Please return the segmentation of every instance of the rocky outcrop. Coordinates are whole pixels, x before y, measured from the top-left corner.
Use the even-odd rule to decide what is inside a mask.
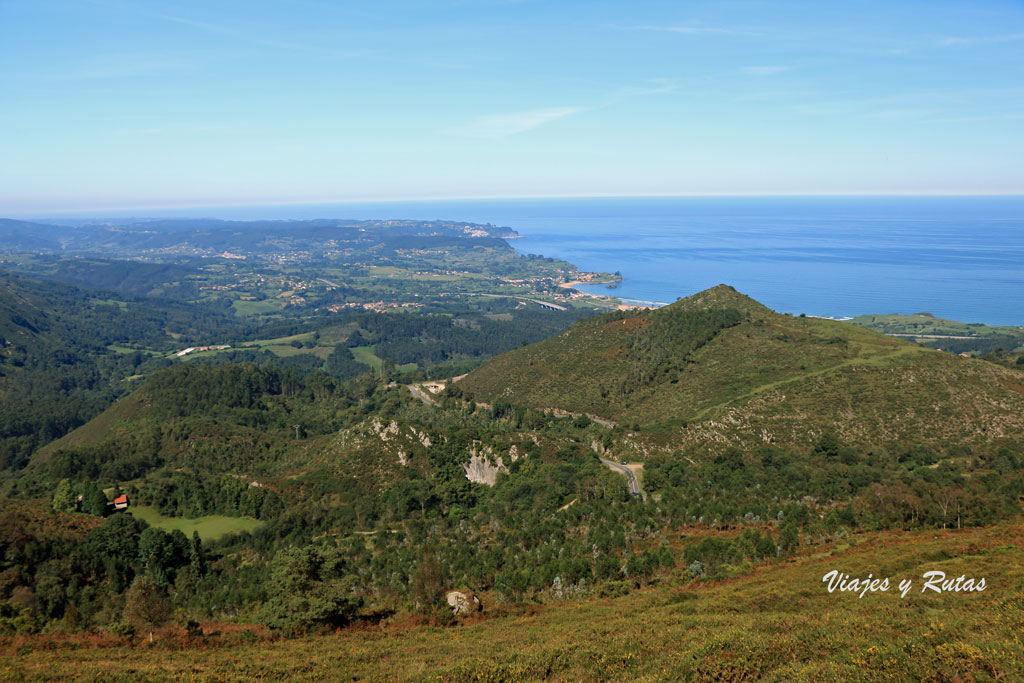
[[[382,441],[387,442],[391,438],[398,435],[399,429],[397,422],[392,421],[385,427],[380,420],[376,418],[374,418],[370,425],[374,432],[380,437]]]
[[[464,616],[482,610],[482,605],[479,599],[472,592],[463,590],[455,590],[447,593],[446,598],[447,603],[452,609],[454,616]]]
[[[468,480],[475,483],[485,484],[489,486],[495,486],[498,473],[508,473],[509,469],[505,466],[501,457],[497,457],[493,463],[486,455],[474,453],[468,462],[462,464]]]
[[[492,447],[486,446],[479,451],[475,447],[471,449],[469,462],[461,464],[469,481],[494,486],[499,473],[508,473],[509,471],[502,457],[495,455]],[[519,459],[520,453],[516,446],[512,445],[508,454],[509,461],[514,462]]]

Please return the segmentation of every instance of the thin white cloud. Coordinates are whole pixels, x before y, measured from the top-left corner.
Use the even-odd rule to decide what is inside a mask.
[[[213,34],[234,37],[262,46],[294,51],[320,56],[344,59],[366,57],[380,54],[381,50],[339,50],[303,43],[266,38],[250,34],[231,27],[217,25],[184,17],[162,14],[150,14],[152,18],[188,26]]]
[[[885,109],[866,114],[866,118],[895,120],[902,119],[919,119],[928,116],[934,115],[937,111],[933,108],[919,108],[907,107],[905,108],[897,108]]]
[[[524,133],[554,121],[588,111],[594,111],[617,105],[621,102],[640,97],[674,93],[678,88],[671,80],[663,78],[653,78],[647,80],[644,85],[624,87],[612,91],[604,101],[586,106],[577,106],[540,108],[517,112],[481,116],[464,124],[445,129],[441,132],[448,135],[481,139],[500,139]]]
[[[979,107],[981,101],[996,98],[1004,99],[1010,97],[1018,98],[1024,95],[1024,88],[1009,87],[950,90],[930,90],[895,93],[874,97],[824,101],[810,101],[793,105],[793,110],[810,116],[850,114],[870,115],[901,110],[902,115],[912,109],[954,113],[967,107]]]
[[[618,30],[659,32],[693,36],[706,35],[720,35],[751,36],[760,35],[761,31],[753,30],[748,28],[692,25],[632,25],[630,26],[615,26]]]
[[[209,34],[231,38],[256,45],[332,58],[346,59],[370,57],[382,54],[380,49],[364,50],[342,50],[294,41],[281,40],[256,34],[236,26],[212,23],[174,14],[150,10],[117,1],[105,0],[87,0],[93,4],[110,9],[156,20],[186,26]]]
[[[688,35],[707,34],[730,34],[736,32],[731,29],[713,27],[691,26],[651,25],[639,25],[633,26],[620,27],[626,30],[664,32]]]
[[[161,73],[186,70],[197,66],[198,62],[191,58],[184,58],[172,55],[167,56],[132,53],[112,53],[81,61],[65,72],[50,77],[60,80],[85,80],[126,78],[150,76]]]
[[[236,35],[238,32],[232,29],[205,22],[177,16],[159,13],[144,13],[144,15],[172,23],[176,23],[188,26],[212,33],[223,35]]]
[[[999,114],[968,116],[933,119],[929,122],[938,123],[952,123],[975,122],[998,121],[1024,121],[1024,114],[1004,113],[1006,114]]]
[[[987,36],[963,37],[947,37],[940,39],[939,45],[945,47],[969,46],[1015,42],[1024,40],[1024,33]]]
[[[764,66],[750,66],[741,68],[740,71],[745,74],[755,76],[771,76],[790,70],[791,67],[778,65],[768,65]]]
[[[614,91],[609,99],[609,103],[616,102],[620,100],[635,97],[652,95],[667,94],[677,91],[677,85],[668,79],[662,78],[654,78],[648,80],[646,85],[625,87]]]
[[[462,125],[443,131],[451,135],[480,139],[501,139],[529,131],[551,122],[577,114],[587,109],[583,107],[553,107],[516,112],[481,116]]]

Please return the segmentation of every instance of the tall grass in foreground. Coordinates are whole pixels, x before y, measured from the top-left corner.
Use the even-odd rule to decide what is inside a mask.
[[[152,646],[101,642],[94,645],[26,639],[1,641],[0,678],[7,680],[256,680],[260,679],[502,681],[534,680],[861,681],[1024,681],[1024,523],[1016,522],[985,529],[863,535],[856,546],[834,548],[763,566],[747,576],[720,582],[654,586],[616,599],[598,599],[537,608],[448,628],[394,624],[289,640],[234,633],[190,639],[166,638]],[[851,575],[913,579],[915,588],[902,600],[895,586],[886,594],[827,593],[821,579],[832,568]],[[921,593],[921,573],[931,570],[986,579],[988,589],[979,593]]]

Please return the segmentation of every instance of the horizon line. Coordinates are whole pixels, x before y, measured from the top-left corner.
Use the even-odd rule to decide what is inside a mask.
[[[609,193],[575,194],[473,195],[434,197],[368,198],[287,200],[277,201],[247,200],[243,199],[209,202],[200,200],[195,203],[165,203],[117,205],[110,206],[15,210],[11,212],[3,211],[2,215],[13,215],[47,217],[57,214],[66,216],[79,212],[95,213],[104,211],[171,210],[305,206],[340,204],[427,203],[438,202],[477,201],[607,199],[737,198],[843,198],[848,197],[871,198],[951,198],[998,197],[1009,198],[1024,197],[1024,192],[930,192],[875,191],[871,192],[715,192],[693,193]]]

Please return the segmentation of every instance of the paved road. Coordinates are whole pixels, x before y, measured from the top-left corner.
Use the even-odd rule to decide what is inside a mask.
[[[642,492],[640,488],[638,480],[634,471],[628,467],[620,463],[602,458],[599,458],[601,462],[610,468],[619,472],[626,476],[630,494],[636,496],[642,496]]]
[[[562,311],[568,310],[567,307],[541,300],[521,296],[511,295],[485,294],[478,294],[482,296],[500,298],[511,298],[526,302],[531,302],[539,305],[545,308]]]
[[[919,334],[897,333],[885,333],[887,336],[917,338],[938,339],[962,339],[981,340],[985,339],[984,337],[972,336],[943,335],[933,334]]]
[[[436,405],[436,403],[428,394],[418,387],[414,385],[408,385],[410,392],[417,398],[427,405]]]

